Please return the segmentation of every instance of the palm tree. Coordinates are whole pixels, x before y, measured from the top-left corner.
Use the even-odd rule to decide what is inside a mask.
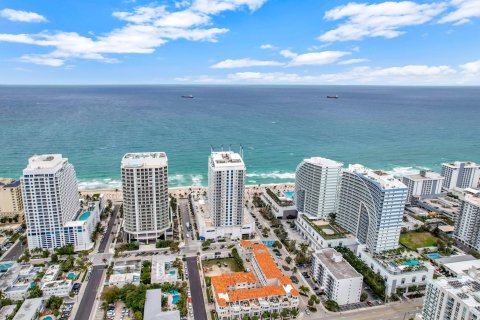
[[[280,315],[276,312],[273,312],[271,315],[272,319],[274,319],[274,320],[278,318],[279,318]]]
[[[284,319],[289,318],[290,314],[290,310],[288,309],[283,309],[281,313],[282,319]]]
[[[299,287],[299,289],[304,295],[308,295],[307,294],[310,290],[310,288],[302,285]]]
[[[308,248],[308,244],[304,243],[301,243],[300,246],[301,252],[305,254],[307,252]]]
[[[290,311],[291,315],[295,318],[299,315],[299,310],[296,308],[295,308]]]
[[[262,316],[263,319],[267,319],[270,318],[270,312],[267,311],[263,313]]]

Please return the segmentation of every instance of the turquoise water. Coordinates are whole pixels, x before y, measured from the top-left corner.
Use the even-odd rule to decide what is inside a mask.
[[[75,279],[76,278],[76,274],[72,272],[68,274],[67,277],[69,279]]]
[[[443,256],[438,253],[430,253],[425,255],[431,259],[439,259],[443,257]]]
[[[176,273],[176,271],[172,270],[174,271],[169,271],[170,276],[171,275],[175,275]]]
[[[284,192],[284,195],[287,197],[292,198],[294,197],[294,193],[296,192],[292,191],[286,191],[288,192]]]
[[[50,320],[54,319],[50,316],[47,316],[42,319],[46,320]]]
[[[419,261],[413,259],[406,261],[402,261],[402,264],[408,266],[412,266],[419,265],[420,263]]]
[[[4,272],[6,271],[13,266],[13,263],[3,263],[1,264],[0,265],[0,272]]]
[[[173,289],[169,291],[172,295],[172,304],[177,304],[180,299],[180,296],[178,290],[174,289]]]
[[[305,157],[321,156],[347,163],[360,163],[375,169],[385,169],[397,174],[408,172],[420,168],[429,168],[439,171],[441,162],[457,160],[480,161],[480,140],[478,136],[480,117],[480,89],[476,87],[386,87],[364,86],[35,86],[0,86],[0,176],[19,177],[31,155],[43,153],[62,153],[74,165],[82,189],[113,188],[120,187],[120,160],[126,152],[153,151],[164,151],[168,154],[170,186],[191,185],[207,185],[207,160],[211,146],[238,149],[241,143],[244,147],[247,170],[247,184],[293,182],[296,165]],[[194,95],[195,99],[181,99],[185,91]],[[329,94],[338,94],[340,99],[325,99]]]
[[[91,213],[90,212],[86,212],[82,214],[81,214],[78,219],[79,221],[83,221],[88,219],[90,217]]]

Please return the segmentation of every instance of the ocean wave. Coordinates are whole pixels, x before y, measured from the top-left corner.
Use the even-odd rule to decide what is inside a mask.
[[[395,177],[402,177],[408,175],[416,174],[421,170],[430,170],[429,168],[423,167],[413,167],[409,166],[411,167],[394,167],[394,168],[390,170],[386,170],[386,172],[394,176]]]
[[[201,175],[192,175],[190,176],[191,178],[191,183],[192,181],[191,185],[194,186],[202,186],[203,176]]]
[[[78,186],[79,190],[90,190],[111,189],[120,189],[122,185],[120,180],[115,180],[111,178],[105,178],[103,179],[93,179],[85,180],[87,179],[82,179],[78,181]]]
[[[251,173],[247,173],[246,176],[249,178],[273,179],[290,180],[295,179],[295,173],[290,172],[286,172],[274,171],[273,172],[265,173],[254,173],[256,172]]]

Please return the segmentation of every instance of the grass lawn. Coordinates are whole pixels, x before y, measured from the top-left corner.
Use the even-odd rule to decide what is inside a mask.
[[[223,267],[223,264],[227,264],[231,271],[234,272],[239,272],[244,270],[239,269],[234,259],[232,258],[224,258],[222,259],[218,259],[202,261],[202,264],[204,267],[217,266],[219,262],[220,263],[221,263]]]
[[[406,247],[412,250],[416,250],[417,248],[435,246],[438,238],[428,232],[409,232],[400,235],[400,243]]]

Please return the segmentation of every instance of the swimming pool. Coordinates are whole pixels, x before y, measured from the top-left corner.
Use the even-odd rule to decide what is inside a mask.
[[[170,271],[169,272],[170,275],[175,275],[176,273],[176,271],[174,270],[172,270]]]
[[[76,274],[74,272],[70,272],[67,276],[68,279],[75,279],[76,278]]]
[[[13,263],[3,263],[1,264],[0,265],[0,272],[2,272],[6,271],[14,265]]]
[[[91,213],[90,212],[86,212],[82,214],[81,214],[78,219],[79,221],[83,221],[88,219],[89,218]]]
[[[408,266],[412,266],[419,265],[420,263],[420,262],[414,259],[413,259],[406,261],[402,261],[402,264]]]
[[[52,320],[54,319],[50,316],[47,316],[42,319],[44,320]]]
[[[284,195],[289,198],[293,198],[294,196],[294,191],[286,191],[288,192],[284,192]]]
[[[431,259],[438,259],[442,258],[442,255],[437,252],[436,253],[432,253],[426,254],[427,257]]]
[[[169,291],[172,295],[172,304],[177,304],[180,298],[180,296],[178,290],[174,289],[173,289]]]

